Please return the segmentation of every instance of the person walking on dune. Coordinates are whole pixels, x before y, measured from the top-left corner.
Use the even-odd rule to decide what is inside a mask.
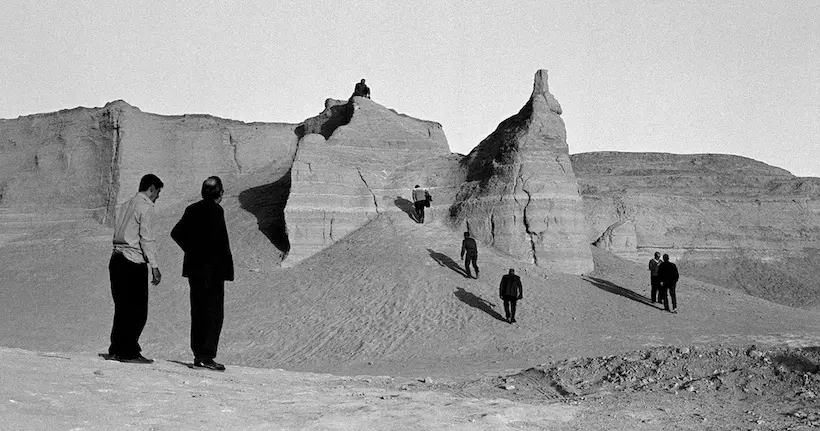
[[[658,275],[658,267],[662,261],[659,251],[654,253],[654,258],[650,259],[649,263],[648,268],[650,272],[651,296],[652,303],[659,302],[659,295],[660,279]]]
[[[472,277],[471,275],[470,266],[471,262],[475,272],[475,278],[479,278],[479,269],[477,266],[477,245],[475,240],[471,238],[469,232],[464,232],[464,238],[462,242],[462,246],[460,255],[464,260],[465,271],[468,278]]]
[[[676,265],[669,261],[669,257],[668,254],[663,254],[663,262],[659,265],[658,272],[658,277],[660,278],[661,288],[660,292],[665,311],[670,311],[677,314],[676,287],[679,278],[679,274]],[[669,298],[667,298],[667,292],[671,298],[672,306],[671,311],[669,307]]]
[[[115,223],[113,239],[113,250],[109,263],[109,271],[112,297],[115,307],[108,354],[104,358],[123,362],[144,364],[154,362],[141,354],[139,339],[147,321],[148,303],[148,279],[149,267],[152,277],[151,285],[157,286],[161,280],[161,275],[158,265],[154,231],[154,205],[164,184],[155,174],[147,174],[141,178],[137,194],[119,208]]]
[[[503,301],[506,318],[508,323],[515,323],[516,321],[515,317],[516,311],[517,301],[523,298],[523,288],[521,282],[520,277],[515,274],[514,269],[510,268],[508,274],[506,274],[502,277],[499,288],[499,296]]]
[[[190,289],[191,323],[191,348],[195,359],[194,366],[219,371],[225,371],[225,366],[214,361],[224,318],[224,282],[234,280],[234,267],[224,215],[224,210],[220,205],[224,192],[220,177],[212,176],[204,181],[201,191],[202,200],[187,207],[182,217],[171,232],[171,236],[184,252],[182,276],[188,278]]]
[[[412,198],[413,198],[416,215],[416,219],[417,223],[424,223],[425,215],[424,207],[429,207],[431,200],[432,200],[428,191],[422,188],[418,185],[416,185],[412,192]]]

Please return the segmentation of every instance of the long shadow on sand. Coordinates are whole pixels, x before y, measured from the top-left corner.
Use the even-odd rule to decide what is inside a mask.
[[[470,278],[466,273],[460,266],[460,265],[448,256],[428,248],[427,250],[432,258],[441,266],[449,268],[454,271],[466,278]]]
[[[493,305],[484,299],[473,294],[460,287],[453,293],[459,300],[472,307],[480,310],[488,314],[496,319],[506,323],[506,319],[493,309]]]
[[[644,304],[656,309],[660,309],[656,305],[652,303],[650,299],[645,297],[630,290],[617,285],[609,281],[603,279],[592,277],[583,277],[584,280],[603,290]]]
[[[806,347],[783,353],[779,353],[771,358],[774,364],[782,366],[792,371],[803,373],[807,373],[820,374],[820,365],[814,362],[812,357],[816,358],[820,357],[820,347]]]
[[[416,221],[415,207],[413,203],[407,199],[400,196],[397,196],[395,200],[394,199],[394,204],[404,212],[406,213],[411,220]]]

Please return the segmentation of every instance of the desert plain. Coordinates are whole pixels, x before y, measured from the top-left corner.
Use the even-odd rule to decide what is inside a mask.
[[[570,153],[560,105],[548,88],[546,71],[536,71],[531,97],[468,155],[450,153],[441,124],[405,116],[364,97],[325,101],[325,111],[299,124],[238,122],[204,115],[160,116],[116,100],[101,108],[79,108],[0,121],[0,420],[3,429],[555,429],[559,430],[808,429],[820,426],[820,302],[813,272],[820,260],[820,178],[796,177],[782,169],[739,156],[711,154],[631,153]],[[225,212],[238,275],[226,288],[225,319],[218,359],[229,367],[222,374],[190,368],[188,285],[180,275],[182,254],[167,234],[187,205],[197,200],[201,180],[215,173],[226,183]],[[149,319],[140,343],[153,364],[137,365],[102,360],[97,354],[106,351],[113,309],[107,271],[116,206],[135,194],[140,175],[153,171],[167,184],[157,205],[162,284],[150,288]],[[668,253],[681,271],[676,315],[650,302],[647,263],[653,252]],[[497,284],[510,267],[521,276],[524,289],[515,324],[505,322]],[[467,278],[459,255],[462,232],[470,231],[479,243],[479,279]],[[434,198],[423,225],[413,219],[410,191],[416,183],[428,189]]]

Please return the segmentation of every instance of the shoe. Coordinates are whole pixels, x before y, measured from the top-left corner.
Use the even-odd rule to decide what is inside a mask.
[[[214,361],[215,360],[209,359],[201,360],[197,359],[194,363],[194,367],[201,368],[206,368],[215,371],[225,371],[225,366]]]
[[[115,354],[105,353],[100,353],[99,356],[106,360],[109,360],[120,361],[120,360],[119,356]]]
[[[510,323],[516,323],[516,321],[513,317],[511,320],[510,318]]]
[[[130,358],[118,358],[119,361],[124,363],[145,364],[149,364],[155,362],[151,359],[145,358],[144,356],[140,355],[138,355],[138,356]]]

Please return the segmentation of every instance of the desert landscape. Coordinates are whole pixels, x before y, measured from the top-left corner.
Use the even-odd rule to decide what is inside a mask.
[[[441,124],[401,114],[368,98],[326,99],[323,112],[300,123],[247,123],[204,115],[167,116],[147,113],[119,99],[98,108],[78,108],[0,120],[0,416],[6,429],[513,429],[599,430],[807,429],[820,427],[820,290],[812,273],[820,264],[820,178],[795,176],[783,169],[735,155],[602,152],[571,154],[560,104],[549,90],[547,70],[538,70],[528,99],[467,155],[451,153]],[[200,183],[210,175],[219,175],[227,186],[223,205],[236,266],[236,281],[226,284],[225,323],[218,355],[228,371],[217,373],[190,368],[188,284],[181,276],[182,252],[167,235],[187,205],[198,200]],[[136,365],[103,360],[96,355],[106,350],[113,311],[107,267],[117,206],[135,194],[140,176],[152,172],[166,183],[156,207],[162,284],[150,288],[149,319],[140,343],[154,364]],[[668,253],[681,271],[676,315],[650,302],[648,261],[654,252]],[[498,293],[499,279],[513,267],[525,287],[515,324],[507,323]],[[465,230],[478,240],[480,279],[466,278],[459,252]],[[418,183],[434,197],[424,225],[413,221],[410,190]]]

